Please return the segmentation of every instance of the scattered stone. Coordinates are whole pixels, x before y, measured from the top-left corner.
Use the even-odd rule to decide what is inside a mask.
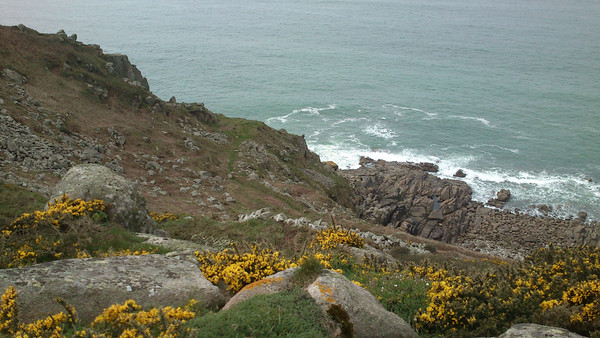
[[[167,236],[159,236],[150,234],[142,233],[136,233],[136,236],[140,237],[145,239],[144,243],[155,246],[159,246],[168,250],[180,252],[189,251],[193,257],[193,252],[196,250],[203,252],[204,251],[209,251],[213,252],[216,251],[212,247],[194,242],[190,241],[171,238]],[[197,263],[197,260],[195,258],[191,261]]]
[[[466,177],[466,173],[461,169],[458,169],[456,173],[452,176],[462,178]]]
[[[585,212],[581,211],[579,212],[578,213],[578,217],[581,222],[585,222],[585,221],[587,218],[588,214]]]
[[[169,103],[176,103],[176,99],[175,96],[173,96],[169,99]]]
[[[501,209],[504,207],[504,203],[501,201],[495,198],[491,198],[493,199],[489,199],[487,203],[486,202],[487,205]]]
[[[11,69],[7,68],[4,68],[0,73],[5,79],[18,85],[22,85],[28,82],[27,78],[26,77]]]
[[[268,220],[269,217],[272,213],[270,209],[271,208],[262,208],[251,213],[247,214],[238,215],[238,222],[244,222],[249,220],[254,219]]]
[[[501,202],[507,202],[509,201],[511,197],[511,193],[510,190],[506,189],[501,189],[497,194],[497,200]]]
[[[424,171],[431,172],[438,172],[439,168],[436,164],[431,163],[427,162],[422,162],[418,164]]]
[[[553,210],[552,206],[550,206],[545,204],[541,204],[536,206],[537,210],[544,214],[549,214]]]

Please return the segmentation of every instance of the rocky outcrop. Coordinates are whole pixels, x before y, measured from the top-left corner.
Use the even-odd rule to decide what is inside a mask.
[[[412,234],[448,242],[452,242],[467,229],[461,228],[467,215],[462,211],[471,201],[471,188],[464,182],[452,180],[443,180],[429,174],[420,166],[414,164],[378,161],[363,161],[364,165],[360,169],[342,171],[344,176],[350,181],[354,188],[358,197],[357,210],[360,216],[374,221],[380,224],[401,228]]]
[[[111,219],[119,223],[127,229],[136,232],[143,232],[150,233],[154,231],[155,224],[148,214],[144,197],[139,192],[136,186],[132,182],[121,176],[107,167],[95,164],[78,165],[70,169],[56,186],[50,199],[51,202],[58,199],[65,194],[72,198],[80,198],[86,200],[99,199],[104,201],[108,206],[107,213]]]
[[[19,73],[11,69],[7,68],[0,71],[0,75],[6,79],[7,81],[12,82],[18,85],[22,85],[28,82],[27,78]]]
[[[136,66],[131,64],[127,56],[120,54],[104,54],[102,57],[107,61],[106,68],[109,73],[120,78],[126,79],[128,83],[143,87],[147,90],[149,90],[149,85],[147,79],[143,77],[141,73]]]
[[[218,307],[223,305],[224,299],[218,288],[206,280],[195,263],[157,255],[144,255],[86,259],[71,259],[51,262],[20,268],[0,270],[0,291],[12,285],[18,290],[19,320],[29,322],[58,312],[64,309],[53,299],[59,297],[75,307],[79,319],[87,323],[110,305],[132,299],[142,306],[178,306],[186,304],[192,298],[209,307]]]
[[[364,289],[358,286],[339,273],[324,269],[313,282],[303,287],[310,295],[331,320],[330,327],[335,329],[331,333],[337,337],[341,333],[358,337],[416,337],[414,330],[401,318],[395,314],[384,309],[374,296]],[[264,294],[270,294],[281,291],[294,285],[293,277],[298,268],[293,268],[273,275],[246,286],[225,305],[224,309],[228,309],[254,296]]]
[[[395,227],[415,235],[460,245],[478,251],[503,257],[523,258],[531,249],[546,245],[549,241],[560,246],[587,244],[600,246],[600,224],[596,222],[584,224],[581,217],[574,219],[558,219],[547,217],[539,217],[485,207],[482,203],[471,201],[471,188],[462,181],[443,179],[430,175],[422,166],[409,163],[403,163],[379,161],[363,158],[359,169],[342,171],[343,175],[350,181],[358,197],[356,208],[360,217],[375,221],[380,224]],[[500,209],[510,198],[510,191],[502,189],[491,203]]]
[[[517,324],[511,327],[511,328],[497,338],[536,338],[540,337],[557,338],[578,338],[583,336],[571,332],[565,329],[561,328],[545,326],[536,324],[531,324],[528,323],[524,324]]]

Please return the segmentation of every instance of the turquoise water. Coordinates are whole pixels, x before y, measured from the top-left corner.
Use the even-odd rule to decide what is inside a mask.
[[[424,1],[420,0],[278,1],[267,0],[147,1],[65,1],[5,0],[0,3],[0,25],[24,24],[42,32],[54,32],[64,28],[68,35],[77,32],[80,42],[100,44],[106,52],[126,53],[149,80],[152,91],[167,101],[173,94],[180,101],[202,101],[213,111],[227,115],[262,120],[274,127],[305,135],[308,145],[325,160],[333,160],[344,168],[357,167],[360,154],[389,160],[437,162],[442,177],[450,177],[462,167],[478,201],[485,201],[501,188],[510,188],[514,196],[508,207],[523,209],[532,204],[552,204],[558,217],[585,211],[600,220],[600,19],[600,1],[533,0],[456,0]]]

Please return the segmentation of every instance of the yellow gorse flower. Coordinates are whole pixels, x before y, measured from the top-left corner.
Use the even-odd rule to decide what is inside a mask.
[[[36,263],[40,256],[62,258],[64,253],[58,252],[63,241],[55,238],[69,230],[69,220],[105,210],[104,202],[100,200],[85,201],[80,199],[71,199],[66,194],[59,199],[55,199],[54,203],[49,203],[47,210],[24,213],[3,229],[0,238],[4,253],[0,258],[0,268],[18,267],[30,264]]]
[[[214,284],[218,284],[219,280],[223,280],[233,292],[238,292],[243,287],[251,283],[262,279],[277,272],[285,270],[296,265],[291,261],[281,257],[279,252],[267,249],[259,250],[257,246],[253,246],[250,252],[239,253],[237,248],[227,249],[215,254],[209,252],[201,253],[197,251],[196,255],[201,265],[201,270],[206,278]]]
[[[321,250],[326,250],[331,249],[336,247],[340,244],[344,244],[350,246],[360,248],[364,248],[364,240],[355,233],[349,230],[344,229],[340,226],[330,226],[324,230],[318,231],[314,240],[310,242],[310,247],[320,246]]]
[[[161,223],[170,220],[177,220],[178,218],[177,216],[171,213],[166,212],[168,213],[161,214],[154,212],[150,212],[149,214],[154,221],[158,223]]]

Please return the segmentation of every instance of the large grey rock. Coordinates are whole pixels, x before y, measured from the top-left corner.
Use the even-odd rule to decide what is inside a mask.
[[[137,83],[141,86],[147,90],[149,90],[148,82],[146,78],[142,76],[141,72],[138,70],[136,66],[131,64],[127,56],[128,55],[116,54],[104,54],[102,57],[111,64],[107,64],[106,67],[109,72],[114,75],[121,78],[127,78],[131,82]]]
[[[122,224],[126,229],[137,232],[144,232],[149,233],[153,232],[155,228],[155,224],[148,214],[144,197],[139,192],[135,184],[105,166],[94,164],[81,164],[70,169],[56,186],[50,199],[51,203],[65,194],[72,198],[80,198],[85,200],[100,199],[108,204],[107,213],[111,219]]]
[[[125,256],[106,258],[82,259],[71,259],[51,262],[20,268],[0,270],[0,290],[4,290],[12,285],[17,289],[18,297],[19,319],[28,322],[63,310],[61,306],[54,301],[55,297],[60,297],[75,307],[79,319],[85,322],[92,321],[105,307],[131,299],[143,306],[182,306],[192,298],[207,306],[218,307],[224,304],[224,298],[216,286],[206,280],[195,263],[157,255],[144,255],[142,256]]]
[[[401,318],[395,314],[386,310],[373,295],[366,290],[356,285],[339,273],[324,269],[319,276],[310,284],[304,288],[327,315],[333,307],[339,314],[340,310],[347,314],[348,320],[352,325],[352,329],[355,337],[416,337],[414,330]],[[275,274],[264,279],[248,285],[230,299],[223,309],[229,309],[233,306],[257,295],[270,294],[284,290],[295,284],[293,277],[298,268],[293,268]],[[331,318],[330,328],[339,327],[340,322],[336,324]],[[330,332],[335,335],[339,334],[339,332]]]
[[[338,305],[349,315],[349,320],[353,325],[354,333],[356,337],[418,337],[413,329],[401,318],[395,314],[386,310],[377,300],[373,295],[363,288],[356,285],[339,273],[329,270],[326,270],[310,285],[305,289],[324,311],[328,311],[333,305]]]
[[[560,337],[577,338],[582,336],[571,332],[565,329],[561,328],[545,326],[536,324],[527,323],[525,324],[517,324],[511,327],[511,328],[497,338],[527,338],[550,337],[548,338],[556,337],[556,338]]]

